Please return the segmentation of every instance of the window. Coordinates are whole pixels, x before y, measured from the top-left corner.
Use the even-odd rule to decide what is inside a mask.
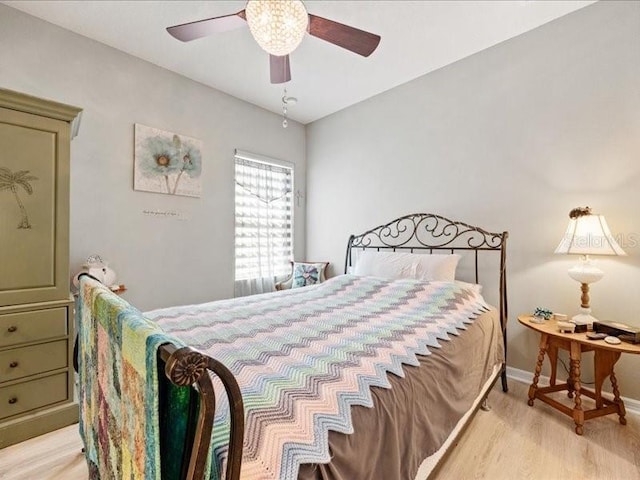
[[[272,290],[275,277],[288,274],[290,270],[290,261],[293,257],[293,221],[292,214],[293,166],[288,163],[236,150],[235,161],[235,277],[236,283],[244,281],[245,285],[236,290],[236,296],[240,295]],[[248,285],[246,281],[261,280],[260,285]]]

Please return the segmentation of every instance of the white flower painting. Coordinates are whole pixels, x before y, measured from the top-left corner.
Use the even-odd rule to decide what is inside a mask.
[[[134,189],[136,190],[174,195],[200,197],[202,191],[201,182],[202,160],[201,156],[202,142],[197,139],[150,127],[135,123]]]

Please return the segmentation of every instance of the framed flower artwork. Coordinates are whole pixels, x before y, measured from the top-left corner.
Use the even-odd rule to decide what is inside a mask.
[[[202,166],[202,141],[194,138],[135,123],[134,130],[135,145],[134,162],[134,190],[195,197],[200,197],[202,192],[201,178]]]

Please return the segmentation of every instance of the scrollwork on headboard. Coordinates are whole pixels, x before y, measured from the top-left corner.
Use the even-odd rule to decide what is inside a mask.
[[[350,248],[430,249],[473,249],[487,249],[491,250],[500,249],[505,238],[504,233],[494,233],[461,222],[453,221],[439,215],[431,214],[412,214],[397,219],[384,225],[375,228],[357,236],[352,236],[350,240]]]

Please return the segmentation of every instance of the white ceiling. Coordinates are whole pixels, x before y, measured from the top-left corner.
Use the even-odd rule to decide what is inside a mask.
[[[298,105],[289,109],[290,117],[306,124],[541,25],[594,2],[590,1],[544,1],[524,0],[502,1],[415,1],[390,0],[330,1],[306,0],[305,5],[311,13],[381,35],[382,39],[378,49],[367,59],[307,35],[298,49],[291,54],[292,81],[286,84],[288,95],[298,97]],[[247,28],[222,33],[188,43],[175,40],[165,30],[167,26],[233,13],[243,9],[246,1],[4,1],[3,3],[67,29],[98,41],[274,112],[281,113],[282,86],[271,85],[269,81],[268,55],[256,44]]]

